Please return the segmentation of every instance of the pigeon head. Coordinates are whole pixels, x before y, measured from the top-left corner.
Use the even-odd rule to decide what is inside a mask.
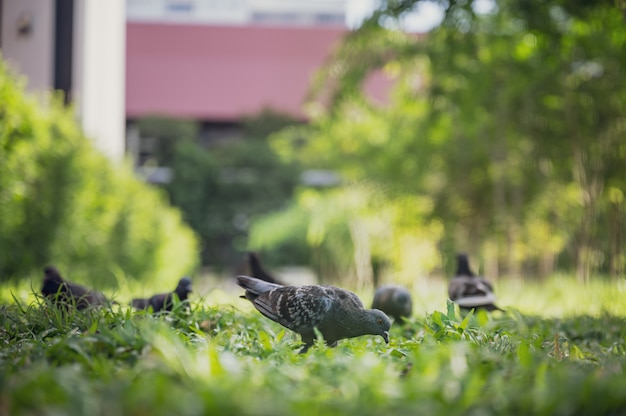
[[[41,290],[44,295],[52,295],[58,293],[59,289],[64,287],[64,281],[56,268],[52,266],[48,266],[44,268],[44,276],[42,288]]]
[[[412,312],[412,300],[410,294],[406,291],[397,290],[399,291],[395,291],[393,298],[394,303],[398,305],[398,307],[402,310],[404,315],[410,316]]]
[[[60,274],[56,268],[52,266],[48,266],[44,268],[44,281],[54,282],[59,284],[63,283],[63,280]]]
[[[192,288],[192,282],[190,278],[186,276],[179,280],[178,284],[175,291],[179,296],[180,298],[183,294],[186,297],[187,294],[193,291]]]
[[[376,335],[380,335],[384,339],[386,343],[389,343],[389,331],[391,327],[391,322],[389,317],[385,313],[380,310],[376,309],[366,310],[366,324],[364,329],[368,331],[367,334]]]

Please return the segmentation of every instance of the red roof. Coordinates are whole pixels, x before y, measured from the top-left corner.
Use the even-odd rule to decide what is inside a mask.
[[[329,57],[334,47],[346,32],[344,28],[310,27],[220,26],[143,23],[127,23],[126,100],[126,115],[130,118],[156,114],[198,119],[228,121],[259,112],[266,106],[303,118],[302,105],[314,73]]]

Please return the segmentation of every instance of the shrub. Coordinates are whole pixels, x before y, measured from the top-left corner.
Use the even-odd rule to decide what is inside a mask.
[[[151,159],[147,163],[170,167],[173,180],[164,186],[172,204],[180,209],[185,220],[197,234],[201,243],[201,257],[203,264],[219,270],[237,265],[241,262],[242,252],[249,249],[248,237],[251,224],[260,216],[284,207],[288,202],[298,184],[300,169],[296,164],[284,162],[269,144],[268,136],[281,128],[296,123],[291,117],[267,110],[256,115],[248,117],[231,129],[232,136],[209,139],[215,132],[202,139],[198,124],[191,121],[157,116],[146,117],[136,121],[142,138],[149,138],[156,143]],[[290,255],[281,258],[294,260]]]
[[[71,280],[97,282],[94,286],[111,286],[121,275],[140,280],[154,279],[177,280],[182,274],[190,272],[197,264],[197,243],[193,232],[182,222],[179,212],[169,206],[161,193],[136,179],[128,165],[112,163],[95,149],[82,132],[71,112],[52,96],[39,101],[24,94],[23,83],[10,74],[4,65],[0,62],[0,280],[19,279],[40,271],[45,264],[56,264]]]

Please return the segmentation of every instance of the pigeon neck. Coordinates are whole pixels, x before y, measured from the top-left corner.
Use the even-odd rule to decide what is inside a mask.
[[[372,314],[374,310],[370,309],[366,309],[360,314],[356,318],[354,324],[345,329],[350,332],[350,337],[356,337],[366,335],[377,335],[379,331],[379,326],[376,322],[376,318]]]

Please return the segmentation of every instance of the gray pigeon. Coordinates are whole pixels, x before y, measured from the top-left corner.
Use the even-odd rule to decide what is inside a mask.
[[[44,267],[44,277],[41,291],[44,296],[52,301],[55,305],[68,307],[73,306],[80,310],[92,307],[106,305],[109,303],[105,296],[101,293],[84,287],[77,284],[66,281],[55,267],[51,266]]]
[[[483,309],[487,311],[499,310],[503,310],[495,305],[496,298],[494,294],[492,285],[485,279],[476,275],[471,271],[467,255],[463,254],[457,254],[457,270],[455,275],[449,284],[448,291],[449,298],[457,304],[458,304],[461,310],[466,312],[472,309]]]
[[[384,285],[376,289],[373,300],[372,308],[381,310],[391,317],[393,317],[396,322],[401,322],[405,318],[409,318],[412,313],[412,301],[411,294],[406,287],[395,285]]]
[[[133,299],[131,305],[137,309],[147,309],[152,306],[153,312],[158,312],[162,310],[171,311],[173,306],[173,298],[175,293],[181,302],[187,300],[188,296],[192,291],[192,280],[188,277],[184,277],[179,280],[176,288],[173,292],[157,294],[149,298],[145,299],[139,298]]]
[[[389,340],[390,319],[384,312],[374,309],[366,310],[358,296],[351,292],[337,287],[312,285],[308,286],[284,286],[266,282],[249,276],[237,276],[237,283],[246,290],[244,296],[253,303],[254,307],[268,318],[301,335],[304,346],[299,353],[305,353],[313,344],[316,336],[314,328],[318,329],[323,336],[326,343],[332,347],[336,346],[337,342],[342,339],[356,337],[364,335],[380,335],[388,344]]]

